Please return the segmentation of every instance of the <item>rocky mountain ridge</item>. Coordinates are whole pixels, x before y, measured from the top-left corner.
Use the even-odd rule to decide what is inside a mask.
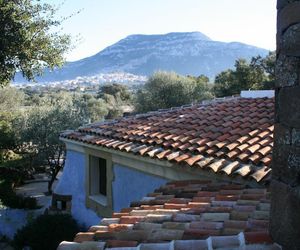
[[[232,68],[236,59],[241,58],[249,59],[253,56],[260,55],[265,56],[268,52],[267,50],[253,46],[237,42],[226,43],[212,40],[205,35],[199,32],[177,32],[160,35],[131,35],[108,47],[94,55],[74,62],[68,62],[63,67],[52,72],[45,72],[44,76],[38,79],[38,81],[57,81],[73,79],[79,76],[92,76],[100,73],[123,72],[133,73],[131,74],[149,76],[155,71],[159,70],[174,71],[180,74],[187,75],[198,75],[202,74],[206,75],[212,79],[217,74],[225,69]],[[19,82],[21,78],[17,76],[15,81]]]

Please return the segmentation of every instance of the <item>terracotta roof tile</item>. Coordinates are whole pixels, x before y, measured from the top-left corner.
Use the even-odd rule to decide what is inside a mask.
[[[237,141],[237,142],[242,144],[243,143],[247,141],[250,137],[247,132],[247,135],[240,137]]]
[[[237,159],[237,155],[238,157],[240,153],[240,150],[236,149],[232,151],[231,151],[226,154],[227,157],[231,160]]]
[[[185,160],[186,163],[191,166],[195,164],[193,163],[195,163],[200,160],[204,158],[204,156],[202,155],[195,155]]]
[[[244,235],[245,235],[245,239],[246,243],[252,243],[250,244],[259,243],[272,243],[272,240],[268,232],[267,231],[263,231],[261,232],[245,232]]]
[[[201,168],[204,168],[205,167],[213,161],[215,159],[212,157],[209,157],[205,158],[197,162],[195,165]]]
[[[197,167],[199,171],[213,170],[216,174],[225,173],[230,177],[242,176],[248,178],[248,181],[262,182],[269,179],[270,173],[270,165],[273,145],[274,115],[274,98],[232,98],[231,99],[217,100],[200,104],[157,111],[110,121],[100,122],[81,127],[76,131],[69,131],[61,134],[61,138],[65,138],[71,140],[135,154],[179,163]],[[242,162],[250,164],[252,167],[245,168]],[[236,181],[243,181],[240,177]]]
[[[271,164],[272,157],[273,156],[269,155],[265,157],[260,161],[263,163],[267,166],[269,166],[270,162]]]
[[[229,175],[235,171],[240,165],[241,164],[237,161],[235,161],[231,163],[224,167],[221,171],[222,172],[227,173],[225,174]]]
[[[123,247],[134,247],[138,245],[138,242],[136,241],[132,241],[116,240],[107,240],[106,243],[106,247],[112,248]]]
[[[121,248],[128,249],[128,247],[139,249],[185,249],[198,249],[202,246],[206,249],[232,249],[239,247],[251,246],[255,247],[260,246],[269,247],[274,246],[268,232],[270,204],[269,192],[264,188],[246,188],[242,185],[223,183],[201,180],[188,180],[184,181],[173,181],[166,184],[133,205],[140,205],[125,209],[120,213],[115,213],[118,218],[104,218],[99,225],[92,226],[87,233],[78,233],[74,240],[79,247],[87,241],[91,242],[97,240],[103,243],[101,248],[114,249]],[[191,193],[191,198],[178,198],[187,192]],[[162,205],[149,205],[148,200],[156,201]],[[59,248],[63,250],[68,248]]]
[[[220,159],[222,160],[219,160],[209,165],[208,167],[212,169],[214,172],[218,172],[220,168],[221,169],[226,163],[226,160],[224,159]]]
[[[249,158],[249,160],[255,164],[259,164],[259,163],[261,159],[261,154],[259,153],[254,153],[256,154],[252,154]]]
[[[255,172],[255,174],[254,172],[251,176],[258,182],[264,178],[271,170],[270,168],[263,166],[265,167],[263,167]]]

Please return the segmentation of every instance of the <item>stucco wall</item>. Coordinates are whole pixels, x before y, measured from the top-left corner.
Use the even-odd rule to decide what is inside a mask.
[[[100,218],[97,214],[90,209],[87,209],[85,205],[85,155],[76,151],[68,150],[64,169],[61,177],[54,192],[59,194],[68,195],[72,195],[72,214],[79,223],[83,224],[87,227],[93,225],[99,224]]]
[[[114,176],[114,180],[112,184],[113,194],[113,205],[114,211],[118,212],[123,208],[128,207],[132,201],[138,201],[147,194],[154,191],[154,190],[167,182],[166,179],[146,174],[142,172],[122,166],[118,164],[113,165]]]
[[[85,203],[86,195],[86,184],[85,186],[86,175],[85,168],[86,164],[85,160],[86,160],[84,153],[76,152],[78,151],[68,150],[64,169],[61,177],[55,189],[55,194],[72,195],[72,214],[77,221],[87,227],[94,225],[99,224],[101,218],[92,210],[87,208]],[[113,164],[113,173],[112,192],[113,210],[117,212],[126,207],[130,206],[130,202],[139,200],[146,195],[167,182],[167,179],[159,177],[126,167],[119,164]]]

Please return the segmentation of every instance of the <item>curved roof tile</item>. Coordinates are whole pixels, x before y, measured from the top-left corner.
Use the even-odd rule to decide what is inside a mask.
[[[201,104],[169,109],[127,117],[112,121],[100,122],[81,127],[74,131],[68,131],[61,134],[63,138],[113,149],[148,157],[155,158],[202,169],[211,170],[217,174],[225,172],[229,177],[238,175],[261,182],[267,179],[271,171],[270,167],[273,144],[274,114],[274,98],[231,98],[222,100],[215,100]]]

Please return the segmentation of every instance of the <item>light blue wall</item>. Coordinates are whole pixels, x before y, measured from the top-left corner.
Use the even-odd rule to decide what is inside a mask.
[[[85,168],[85,154],[74,151],[68,150],[66,156],[66,160],[62,176],[61,177],[54,192],[59,194],[68,195],[72,195],[72,215],[79,223],[83,224],[87,227],[99,224],[100,218],[97,214],[90,209],[86,208],[85,203],[85,199],[86,195],[85,190],[85,175],[86,177]]]
[[[99,224],[101,219],[95,212],[90,209],[86,208],[85,203],[86,194],[85,189],[85,178],[86,174],[85,169],[85,155],[79,152],[68,150],[67,153],[65,165],[62,175],[54,191],[56,193],[66,195],[72,195],[72,215],[77,221],[87,227]],[[167,182],[168,180],[166,179],[146,174],[142,172],[123,166],[117,164],[113,164],[114,180],[112,184],[113,200],[113,205],[114,211],[118,212],[123,208],[129,207],[132,201],[137,201]]]
[[[160,186],[165,184],[168,180],[166,179],[146,174],[142,172],[123,166],[116,164],[113,165],[114,176],[114,180],[112,184],[113,192],[113,205],[114,211],[118,212],[123,208],[129,207],[132,201],[138,201],[149,193],[160,187]]]

